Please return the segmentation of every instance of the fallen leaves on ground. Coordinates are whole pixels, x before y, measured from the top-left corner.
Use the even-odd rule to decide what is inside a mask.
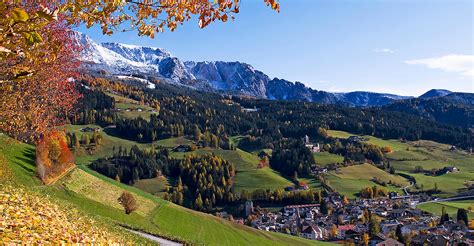
[[[82,216],[73,209],[63,209],[56,205],[46,198],[33,194],[27,192],[21,188],[0,184],[0,241],[7,244],[53,244],[68,243],[103,244],[116,245],[124,243],[125,240],[119,236],[98,225],[96,221],[90,218]]]

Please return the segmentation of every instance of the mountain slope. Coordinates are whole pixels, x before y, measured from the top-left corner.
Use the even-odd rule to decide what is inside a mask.
[[[386,94],[365,92],[333,93],[312,89],[299,82],[292,82],[279,78],[272,79],[267,75],[248,64],[240,62],[225,62],[221,61],[207,62],[182,61],[163,49],[114,43],[106,43],[98,44],[85,35],[78,33],[77,38],[85,47],[82,58],[85,63],[84,67],[88,70],[94,72],[106,73],[110,76],[127,76],[134,75],[140,78],[156,78],[165,82],[182,85],[204,91],[215,91],[226,94],[252,96],[250,97],[284,100],[295,100],[333,104],[339,104],[353,106],[371,106],[384,105],[407,97]]]
[[[425,118],[432,119],[438,122],[463,127],[474,127],[474,94],[464,93],[452,93],[446,96],[434,97],[425,99],[421,98],[417,98],[405,100],[401,100],[385,106],[383,108],[387,110],[407,113],[424,117]]]
[[[146,240],[135,237],[118,226],[123,225],[171,239],[176,239],[191,244],[204,245],[247,245],[251,244],[266,245],[324,245],[328,243],[307,240],[283,234],[261,231],[218,218],[211,215],[193,211],[173,204],[134,188],[114,181],[92,171],[86,167],[80,167],[84,170],[75,170],[75,175],[67,175],[57,184],[53,186],[42,186],[35,176],[34,155],[34,147],[26,144],[19,143],[5,136],[0,135],[0,159],[11,169],[12,181],[16,188],[23,187],[36,196],[47,196],[49,201],[54,205],[64,206],[69,209],[76,209],[82,215],[90,216],[102,223],[102,231],[110,229],[119,233],[124,236],[129,235],[128,239],[137,244],[147,244]],[[107,187],[118,193],[127,190],[142,199],[146,199],[158,207],[144,216],[138,213],[127,215],[120,209],[105,203],[99,192],[94,194],[91,190],[99,190],[103,187]],[[85,188],[74,190],[62,185],[63,182],[76,184],[85,179],[93,182],[82,184]],[[40,236],[42,231],[36,231]],[[222,241],[225,236],[226,241]]]
[[[442,97],[447,95],[453,92],[450,92],[452,91],[441,89],[432,89],[428,91],[420,96],[418,97],[424,99],[436,97]]]

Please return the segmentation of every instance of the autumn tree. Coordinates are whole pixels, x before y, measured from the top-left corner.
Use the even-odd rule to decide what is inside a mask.
[[[364,233],[362,239],[365,246],[368,246],[370,238],[368,234],[366,233]]]
[[[73,81],[79,64],[77,60],[80,50],[78,44],[71,39],[73,35],[66,26],[66,22],[63,16],[49,17],[42,10],[35,11],[33,6],[26,5],[25,10],[8,6],[0,2],[0,13],[6,18],[0,18],[0,50],[0,103],[0,130],[18,139],[34,143],[44,134],[54,127],[63,123],[67,115],[71,113],[73,107],[79,95],[76,91]],[[58,20],[50,23],[39,21],[46,18],[57,18]],[[5,28],[10,28],[14,30],[5,32]],[[18,50],[13,51],[11,45]]]
[[[42,138],[38,142],[36,148],[36,155],[37,171],[40,178],[44,183],[49,183],[69,169],[74,166],[72,153],[70,151],[67,146],[65,133],[57,130],[53,130],[44,134]]]
[[[130,192],[126,191],[124,191],[120,196],[118,199],[118,201],[122,206],[124,209],[126,214],[129,214],[138,209],[138,206],[135,198]]]
[[[183,23],[197,17],[199,27],[203,28],[215,21],[226,22],[239,12],[239,0],[230,1],[224,0],[211,1],[207,0],[135,0],[103,1],[95,0],[59,1],[33,0],[19,1],[0,1],[0,64],[2,68],[0,72],[0,130],[19,139],[35,142],[49,129],[60,124],[68,113],[78,97],[71,82],[73,68],[77,68],[75,57],[81,52],[73,47],[78,45],[70,28],[83,24],[88,28],[98,24],[104,34],[111,35],[115,31],[136,30],[140,36],[154,37],[156,32],[162,32],[166,29],[173,31]],[[279,4],[277,0],[263,0],[265,4],[279,11]]]

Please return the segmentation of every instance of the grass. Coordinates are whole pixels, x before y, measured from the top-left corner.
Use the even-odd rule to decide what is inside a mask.
[[[66,125],[65,128],[67,132],[71,133],[75,133],[80,138],[83,134],[87,134],[92,135],[92,133],[84,133],[79,130],[85,127],[97,128],[101,129],[101,134],[103,138],[102,142],[97,148],[93,155],[89,155],[83,148],[73,151],[77,165],[88,165],[93,161],[100,158],[112,156],[114,146],[117,150],[120,145],[123,148],[129,149],[135,145],[141,148],[151,148],[151,144],[143,144],[128,140],[117,137],[112,135],[113,131],[110,129],[105,130],[97,125]]]
[[[190,244],[223,245],[313,245],[326,243],[307,240],[283,234],[265,232],[232,223],[207,214],[197,212],[175,205],[136,188],[122,184],[101,175],[89,169],[85,166],[81,166],[52,186],[43,186],[34,176],[35,171],[33,155],[34,148],[28,145],[16,142],[4,136],[0,136],[0,154],[7,160],[8,166],[12,169],[15,185],[26,187],[36,194],[47,197],[56,204],[64,206],[70,206],[82,213],[104,223],[104,230],[110,227],[124,235],[131,234],[121,229],[118,225],[125,225],[151,233],[180,240]],[[122,209],[113,204],[115,195],[125,190],[132,192],[137,198],[142,209],[129,215],[125,214]],[[150,242],[136,236],[130,235],[137,244],[150,244]]]
[[[190,145],[194,142],[191,140],[187,139],[183,137],[179,137],[175,138],[171,138],[155,141],[154,144],[155,146],[159,146],[167,148],[173,148],[180,145]]]
[[[386,140],[379,138],[367,135],[359,135],[364,138],[369,139],[365,142],[370,143],[376,145],[380,147],[387,147],[385,146],[391,147],[393,151],[404,150],[407,146],[408,145],[397,140]],[[328,130],[328,135],[337,138],[347,138],[351,136],[358,135],[356,134],[352,134],[347,132],[334,130]]]
[[[412,173],[400,172],[411,176],[415,178],[418,186],[423,185],[423,190],[433,189],[436,183],[438,188],[442,193],[436,195],[442,197],[448,197],[457,194],[460,190],[466,189],[464,185],[466,181],[470,181],[474,180],[474,174],[472,173],[463,172],[451,173],[439,176],[430,176],[420,173]]]
[[[116,103],[115,104],[116,109],[120,109],[121,110],[117,112],[119,117],[127,118],[131,119],[132,118],[136,118],[140,117],[144,119],[149,120],[152,113],[148,111],[153,109],[149,106],[145,105],[141,105],[138,101],[110,93],[106,93],[110,96],[114,98]],[[134,110],[139,108],[143,110],[142,112],[141,112]],[[126,109],[131,109],[133,110],[127,112]]]
[[[424,211],[426,211],[437,215],[441,215],[442,209],[444,206],[446,211],[451,217],[455,217],[458,209],[462,208],[467,210],[469,206],[470,207],[474,209],[474,200],[459,200],[459,201],[437,202],[422,204],[416,207]],[[468,215],[470,219],[474,219],[474,210],[470,211]]]
[[[408,185],[408,181],[402,177],[397,175],[392,175],[372,165],[368,164],[364,164],[360,165],[357,165],[340,168],[338,172],[333,171],[329,173],[327,177],[329,181],[330,186],[332,187],[342,194],[346,195],[350,198],[355,198],[358,193],[365,187],[371,187],[375,185],[379,187],[383,187],[370,180],[374,177],[378,177],[377,178],[388,183],[390,181],[393,183],[398,184],[402,186]],[[401,192],[401,189],[390,185],[386,185],[388,186],[383,188],[392,191]]]
[[[457,193],[465,188],[464,184],[468,181],[474,181],[474,156],[459,150],[450,151],[451,146],[431,141],[423,140],[408,142],[403,142],[396,140],[385,140],[369,136],[362,136],[369,139],[368,142],[380,146],[390,146],[394,151],[385,155],[390,161],[391,165],[395,168],[397,172],[409,175],[415,178],[419,187],[423,186],[425,190],[433,188],[435,183],[442,192],[437,196],[447,197]],[[413,173],[417,165],[426,170],[438,169],[449,166],[454,166],[460,169],[461,172],[438,176],[428,176],[421,173]],[[329,135],[340,138],[346,138],[353,135],[347,132],[330,130]],[[410,190],[417,190],[413,186]]]
[[[98,178],[85,172],[85,171],[76,168],[66,177],[62,180],[61,184],[67,189],[76,193],[81,194],[90,199],[95,201],[118,209],[122,209],[121,205],[116,201],[123,191],[120,187],[118,187],[106,182],[103,182]],[[138,208],[135,212],[143,216],[145,216],[151,212],[156,205],[154,202],[149,199],[140,196],[136,196],[137,204],[139,204]]]
[[[306,183],[311,189],[321,189],[322,187],[322,186],[318,179],[317,181],[315,178],[298,178],[299,181],[302,182]]]
[[[379,179],[388,183],[389,182],[401,185],[409,185],[408,181],[402,177],[397,175],[393,175],[370,164],[365,164],[357,165],[340,168],[340,171],[336,172],[335,174],[338,178],[356,180],[361,179],[365,179],[369,180],[375,177]]]
[[[317,165],[324,166],[335,163],[342,163],[344,159],[344,157],[340,156],[341,155],[332,154],[328,152],[320,152],[312,154],[314,157]]]
[[[237,192],[238,192],[244,189],[250,191],[258,189],[269,189],[273,190],[279,188],[283,188],[292,185],[292,182],[285,178],[278,172],[268,167],[257,169],[257,165],[259,161],[258,156],[239,149],[235,151],[218,149],[204,148],[192,152],[182,153],[174,153],[171,155],[177,158],[182,158],[186,155],[192,154],[197,155],[201,155],[213,153],[225,159],[234,164],[237,171],[234,186]]]
[[[153,178],[149,179],[142,179],[138,181],[133,186],[148,193],[162,197],[163,196],[165,192],[165,188],[170,185],[170,183],[166,177],[162,176],[162,177]]]

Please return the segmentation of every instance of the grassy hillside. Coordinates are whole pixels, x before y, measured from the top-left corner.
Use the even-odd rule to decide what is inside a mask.
[[[341,155],[332,154],[328,152],[320,152],[312,154],[314,155],[315,161],[317,165],[324,166],[335,163],[341,163],[344,161],[344,157],[340,156]]]
[[[64,194],[62,190],[58,190],[52,187],[43,186],[36,176],[34,162],[34,147],[18,142],[0,134],[0,166],[2,170],[2,176],[0,180],[0,205],[2,212],[9,219],[3,220],[2,243],[29,243],[33,244],[58,242],[77,242],[90,243],[94,240],[104,243],[120,242],[124,243],[130,241],[143,244],[149,244],[149,241],[123,230],[122,228],[101,217],[97,217],[95,213],[89,213],[78,208],[73,200],[64,200],[59,194]]]
[[[83,166],[77,169],[52,186],[42,186],[34,176],[35,170],[33,156],[33,147],[25,144],[17,143],[4,136],[0,136],[0,155],[6,160],[8,167],[12,169],[12,174],[15,185],[26,187],[36,195],[47,196],[53,203],[71,207],[78,210],[80,214],[90,216],[96,220],[104,223],[103,231],[109,228],[113,231],[117,231],[122,235],[131,235],[116,225],[125,225],[151,233],[195,244],[218,245],[308,245],[320,243],[282,234],[265,232],[242,226],[202,213],[197,212],[172,204],[133,187],[122,184],[92,171]],[[140,210],[127,216],[116,204],[115,197],[124,190],[128,190],[138,198]],[[141,239],[131,236],[138,243],[146,243]]]
[[[441,215],[442,209],[444,206],[446,211],[451,217],[455,217],[458,209],[461,208],[465,209],[469,211],[468,208],[474,209],[474,200],[460,200],[460,201],[438,202],[423,204],[418,206],[419,209],[429,212],[434,214]],[[474,210],[471,210],[468,214],[470,218],[474,217]]]
[[[396,140],[385,140],[369,136],[363,136],[370,140],[367,142],[377,145],[381,147],[386,146],[390,146],[395,151],[385,154],[390,163],[396,170],[396,172],[412,176],[417,180],[417,187],[411,187],[410,190],[419,190],[423,187],[424,190],[433,188],[435,182],[442,193],[437,196],[446,197],[451,196],[465,189],[465,183],[474,181],[474,155],[469,154],[461,150],[451,150],[451,146],[431,141],[424,140],[409,142],[403,142]],[[437,176],[429,176],[422,173],[414,173],[417,166],[421,167],[425,170],[439,169],[449,166],[454,166],[460,169],[460,172]],[[354,135],[346,132],[330,130],[328,135],[341,138],[345,138]]]
[[[368,164],[363,164],[361,165],[357,165],[340,168],[338,171],[333,171],[329,173],[327,177],[329,181],[330,186],[332,187],[342,194],[346,195],[351,198],[356,197],[356,194],[366,187],[371,187],[375,185],[381,187],[370,180],[375,177],[379,179],[388,183],[390,181],[401,186],[406,186],[409,182],[402,177],[397,175],[392,175],[372,165]],[[401,192],[401,189],[391,185],[387,185],[386,189]]]
[[[170,183],[167,177],[158,177],[157,178],[145,179],[138,180],[133,186],[144,191],[157,196],[162,197],[164,196],[166,186],[170,186]]]
[[[151,144],[142,144],[132,141],[113,136],[113,129],[104,129],[97,125],[66,125],[65,128],[69,133],[75,133],[79,138],[84,134],[92,135],[92,133],[84,133],[79,130],[82,128],[89,127],[93,128],[97,128],[101,129],[101,134],[103,138],[101,145],[98,146],[96,151],[90,156],[84,149],[75,150],[74,154],[77,165],[89,165],[92,161],[100,158],[112,156],[114,145],[117,149],[120,145],[124,148],[129,149],[133,146],[136,145],[141,148],[151,148]]]
[[[388,146],[391,147],[394,151],[406,149],[406,145],[396,140],[386,140],[367,135],[360,135],[363,137],[369,140],[366,142],[382,147]],[[328,130],[328,135],[333,137],[340,138],[347,138],[351,136],[358,135],[356,134],[352,134],[347,132],[341,131],[332,130]]]
[[[116,109],[119,109],[118,114],[119,117],[127,118],[131,119],[140,117],[144,119],[149,120],[152,113],[148,111],[152,110],[152,108],[148,106],[144,105],[140,105],[138,101],[110,93],[106,93],[110,96],[114,98],[116,103],[115,104]],[[143,111],[138,111],[137,109],[141,109]],[[129,111],[126,110],[128,109]]]
[[[283,188],[293,184],[289,180],[281,176],[280,173],[268,167],[259,169],[256,168],[259,161],[258,156],[239,149],[235,151],[218,149],[205,148],[196,150],[196,151],[184,153],[173,153],[172,155],[177,158],[182,158],[186,155],[192,154],[197,155],[201,155],[211,153],[213,153],[227,160],[235,165],[237,171],[235,179],[235,188],[237,192],[243,189],[249,190],[262,189],[270,189]]]

